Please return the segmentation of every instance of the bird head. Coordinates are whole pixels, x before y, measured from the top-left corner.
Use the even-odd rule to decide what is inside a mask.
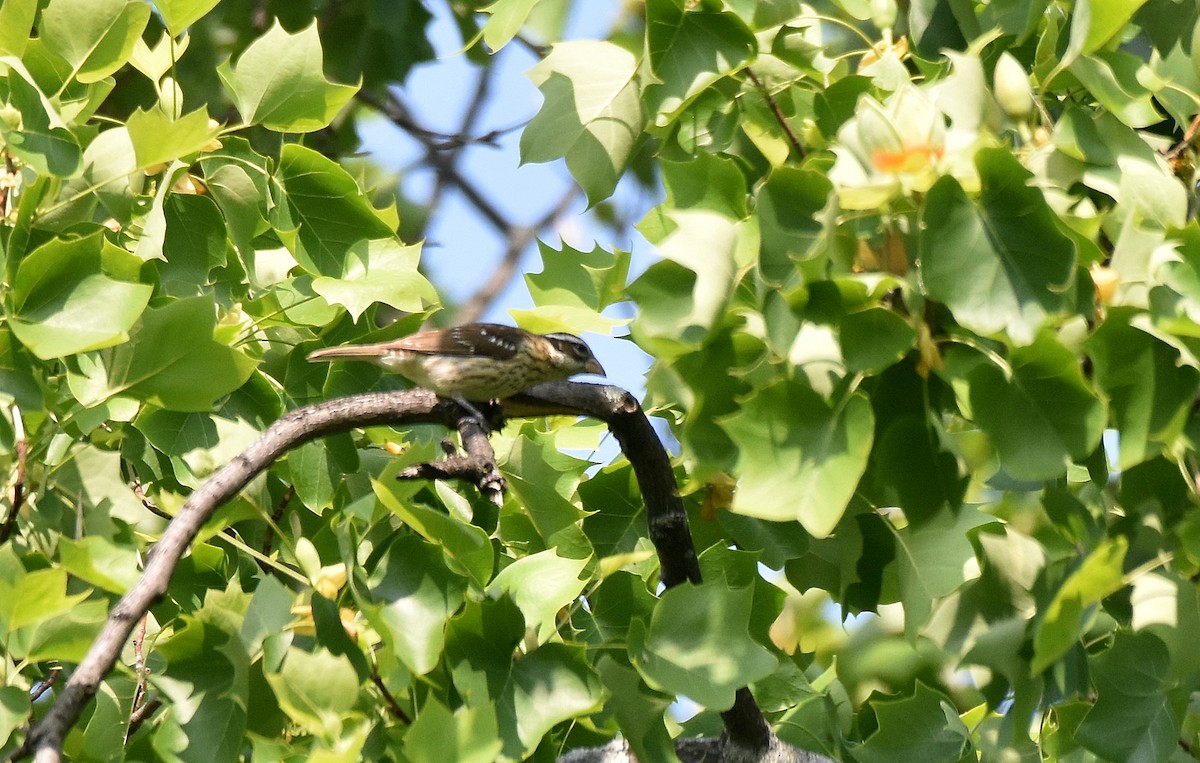
[[[559,368],[571,375],[579,373],[589,373],[601,375],[605,375],[605,371],[588,346],[584,341],[575,335],[560,332],[543,335],[551,347],[550,360]]]

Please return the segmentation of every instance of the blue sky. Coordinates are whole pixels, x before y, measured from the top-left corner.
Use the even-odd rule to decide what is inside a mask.
[[[448,300],[459,303],[474,293],[493,270],[505,251],[505,241],[457,190],[445,194],[429,228],[422,257],[427,273]],[[563,162],[520,165],[518,128],[502,135],[497,146],[475,145],[465,148],[458,167],[509,220],[524,225],[533,224],[559,202],[572,182]],[[400,95],[426,128],[455,134],[476,86],[478,71],[461,52],[462,42],[443,2],[428,5],[435,18],[429,29],[438,60],[415,68]],[[491,95],[471,134],[526,124],[541,106],[541,94],[524,74],[538,59],[524,46],[514,41],[496,55]],[[427,199],[434,184],[434,172],[418,167],[424,151],[421,144],[382,118],[363,122],[360,130],[365,146],[383,166],[403,172],[403,186],[409,199]],[[610,230],[594,223],[586,213],[586,202],[581,196],[556,231],[543,232],[542,240],[558,248],[561,234],[574,247],[589,251],[594,244],[633,251],[632,271],[637,274],[653,260],[650,246],[635,230],[614,241]],[[613,382],[641,396],[648,358],[630,342],[592,335],[585,335]],[[575,13],[568,23],[568,38],[605,36],[621,5],[603,0],[586,0],[573,6]],[[660,200],[628,180],[619,186],[613,200],[625,218],[637,221]],[[515,278],[484,319],[511,324],[508,309],[532,306],[523,278]],[[535,244],[524,255],[522,272],[537,272],[542,268]],[[628,305],[610,308],[611,315],[629,317]]]

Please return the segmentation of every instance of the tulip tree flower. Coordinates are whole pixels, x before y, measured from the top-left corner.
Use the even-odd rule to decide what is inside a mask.
[[[978,140],[978,121],[971,125],[970,135],[962,135],[947,128],[947,114],[930,93],[906,82],[882,102],[867,94],[860,97],[855,117],[841,127],[833,150],[837,158],[829,177],[835,183],[842,209],[875,209],[902,194],[925,192],[942,175],[975,174],[971,162]],[[977,186],[968,177],[964,186]],[[953,128],[961,128],[958,122],[967,120],[956,119]]]

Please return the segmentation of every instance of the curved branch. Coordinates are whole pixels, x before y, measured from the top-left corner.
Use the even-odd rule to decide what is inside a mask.
[[[45,716],[32,727],[23,745],[9,757],[14,760],[32,754],[39,763],[59,761],[64,738],[115,663],[137,622],[167,591],[171,575],[209,517],[287,450],[319,437],[363,426],[426,423],[441,423],[454,428],[474,416],[452,401],[440,399],[426,389],[370,393],[323,402],[290,411],[268,427],[256,441],[194,491],[153,548],[141,577],[113,608],[102,629]],[[664,585],[700,581],[700,571],[681,498],[677,495],[670,459],[636,399],[623,389],[606,385],[558,382],[538,386],[504,403],[506,416],[587,415],[606,421],[630,461],[645,501],[650,535],[659,556]],[[748,690],[742,688],[732,709],[723,714],[728,741],[745,750],[765,750],[774,738]],[[478,434],[467,430],[469,452],[478,454]]]

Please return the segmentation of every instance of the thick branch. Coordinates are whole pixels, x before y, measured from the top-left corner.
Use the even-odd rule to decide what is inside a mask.
[[[9,757],[14,760],[33,753],[39,763],[58,762],[65,736],[116,661],[138,620],[166,593],[170,577],[202,527],[212,514],[287,450],[325,435],[371,425],[431,423],[468,427],[464,434],[469,452],[479,453],[477,439],[487,437],[460,422],[474,417],[451,401],[440,400],[425,389],[400,392],[370,393],[319,403],[289,412],[267,428],[257,441],[206,481],[190,497],[154,547],[140,579],[113,608],[103,628],[46,715],[30,731],[24,745]],[[682,501],[678,496],[670,460],[635,397],[614,386],[559,382],[539,386],[504,403],[507,416],[582,414],[605,420],[632,464],[645,501],[650,537],[658,552],[664,585],[700,581],[700,572]],[[740,690],[735,706],[724,714],[727,741],[741,750],[765,750],[774,739],[748,690]]]
[[[682,501],[676,491],[677,486],[669,457],[635,397],[620,388],[576,383],[551,383],[537,386],[507,402],[506,413],[511,416],[556,413],[581,413],[603,420],[615,436],[633,468],[645,503],[650,537],[659,557],[662,583],[668,588],[684,582],[701,583],[701,574]],[[734,705],[722,714],[727,736],[735,745],[747,750],[760,751],[766,749],[773,735],[749,690],[743,688],[737,692]]]

